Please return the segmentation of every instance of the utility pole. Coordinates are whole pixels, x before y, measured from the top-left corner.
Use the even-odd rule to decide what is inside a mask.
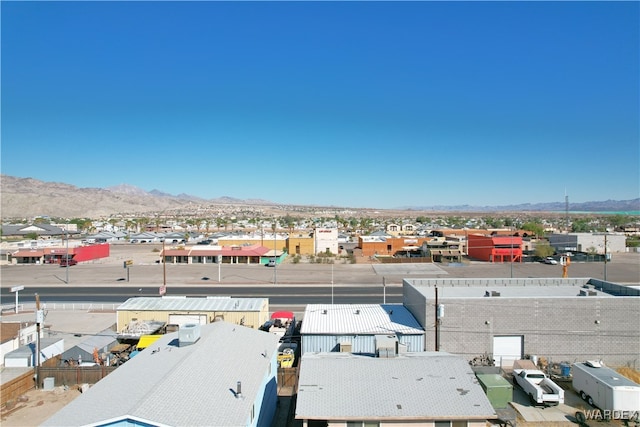
[[[333,262],[331,265],[331,303],[333,306],[334,302],[334,277]]]
[[[605,232],[604,237],[604,281],[608,280],[607,279],[607,235]]]
[[[69,285],[69,240],[67,226],[65,226],[66,247],[66,279],[65,283]]]
[[[386,304],[386,281],[384,275],[382,279],[383,289],[383,304]]]
[[[440,337],[440,320],[438,310],[439,310],[438,289],[436,285],[435,290],[435,351],[439,351],[440,345],[439,339]]]
[[[511,235],[510,250],[510,277],[513,278],[513,234]]]
[[[40,382],[39,376],[40,356],[40,339],[41,323],[43,319],[43,315],[40,309],[40,301],[39,296],[36,292],[35,296],[36,300],[36,325],[37,329],[36,344],[36,351],[35,374],[35,381],[36,389],[40,388],[39,384]]]

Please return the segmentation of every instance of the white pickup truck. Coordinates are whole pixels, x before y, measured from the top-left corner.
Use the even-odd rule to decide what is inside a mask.
[[[533,369],[514,369],[513,373],[514,383],[521,387],[528,396],[533,404],[538,404],[547,406],[552,405],[556,405],[564,403],[564,390],[556,384],[545,374],[542,371]]]

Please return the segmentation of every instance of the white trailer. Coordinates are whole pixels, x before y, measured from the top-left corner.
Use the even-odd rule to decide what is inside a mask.
[[[623,376],[614,370],[605,366],[601,363],[593,361],[588,361],[572,364],[572,386],[579,395],[591,405],[603,411],[607,411],[618,418],[636,418],[640,412],[640,385]]]

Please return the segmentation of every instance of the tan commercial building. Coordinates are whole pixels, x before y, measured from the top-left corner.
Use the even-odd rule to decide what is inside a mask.
[[[256,329],[265,323],[269,318],[269,303],[267,298],[242,298],[220,297],[190,298],[178,296],[146,297],[130,298],[117,308],[117,331],[122,332],[133,324],[147,322],[163,322],[168,325],[181,325],[192,323],[203,325],[220,320]]]
[[[291,233],[287,241],[287,252],[292,255],[315,255],[315,241],[312,233],[307,232]]]

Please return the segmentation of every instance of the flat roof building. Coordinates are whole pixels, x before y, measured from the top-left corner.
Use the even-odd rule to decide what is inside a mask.
[[[638,352],[640,345],[640,290],[595,279],[581,278],[562,279],[558,278],[513,279],[404,279],[403,284],[403,303],[425,329],[425,349],[436,350],[436,336],[438,349],[461,355],[469,360],[485,354],[491,355],[497,364],[505,368],[511,368],[513,360],[532,355],[544,357],[550,362],[601,359],[610,365],[621,366],[626,365],[638,367]],[[436,310],[436,297],[442,314],[438,323],[434,322]]]
[[[405,353],[394,358],[378,358],[342,353],[306,353],[302,358],[295,417],[304,427],[315,425],[350,425],[354,423],[383,425],[432,425],[436,422],[445,422],[473,427],[485,427],[488,420],[497,418],[495,411],[477,380],[468,362],[462,357],[442,352]]]

